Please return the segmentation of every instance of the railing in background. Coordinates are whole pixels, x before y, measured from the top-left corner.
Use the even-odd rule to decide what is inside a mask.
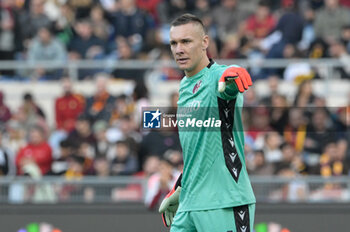
[[[78,69],[97,69],[101,70],[120,69],[152,69],[164,67],[176,67],[176,63],[171,61],[151,60],[115,60],[107,59],[105,60],[84,60],[61,62],[50,62],[46,61],[40,62],[16,61],[0,61],[0,70],[31,70],[40,67],[47,69],[66,69],[71,78],[78,80]],[[344,63],[337,59],[331,59],[326,58],[322,59],[242,59],[220,60],[216,60],[217,63],[227,65],[236,64],[246,68],[283,68],[292,63],[307,63],[319,70],[324,78],[331,78],[332,69],[339,67],[343,67]]]
[[[81,179],[69,180],[58,177],[46,177],[40,180],[34,180],[27,177],[7,177],[0,179],[0,203],[4,204],[9,203],[14,203],[18,204],[27,203],[109,203],[132,202],[142,203],[146,193],[146,179],[131,177],[111,177],[107,178],[85,177]],[[295,203],[299,202],[316,203],[321,203],[350,202],[350,178],[346,177],[332,177],[326,178],[318,176],[313,176],[292,178],[288,178],[273,176],[263,176],[265,177],[252,176],[251,180],[258,203]]]

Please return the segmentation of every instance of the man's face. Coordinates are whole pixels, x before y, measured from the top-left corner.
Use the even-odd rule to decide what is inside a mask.
[[[176,62],[180,69],[185,71],[186,75],[191,74],[195,74],[200,70],[198,66],[202,60],[206,55],[206,50],[208,46],[208,36],[205,35],[202,29],[199,25],[192,23],[176,26],[171,27],[170,32],[170,44],[172,53]]]
[[[51,39],[51,35],[49,31],[45,28],[41,28],[39,31],[39,33],[38,33],[40,41],[44,44],[45,44],[49,43]]]
[[[64,78],[62,81],[62,87],[64,91],[64,93],[68,93],[67,94],[72,92],[72,85],[71,81],[67,78]]]

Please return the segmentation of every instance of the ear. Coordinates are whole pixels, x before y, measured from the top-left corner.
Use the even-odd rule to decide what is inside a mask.
[[[206,35],[203,37],[202,44],[202,48],[203,52],[205,49],[206,51],[209,45],[209,37],[210,36]]]

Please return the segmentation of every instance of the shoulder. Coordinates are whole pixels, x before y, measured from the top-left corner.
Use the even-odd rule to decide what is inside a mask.
[[[237,65],[232,65],[226,66],[228,65],[222,65],[215,63],[210,69],[212,75],[219,75],[221,76],[225,70],[229,69],[227,68],[236,67],[241,67]]]
[[[227,65],[222,65],[215,63],[214,63],[210,68],[209,70],[210,74],[216,74],[224,72],[225,69],[226,71]]]

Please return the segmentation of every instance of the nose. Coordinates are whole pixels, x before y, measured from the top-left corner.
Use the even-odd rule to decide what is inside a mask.
[[[178,54],[183,54],[184,52],[184,51],[183,47],[181,43],[178,43],[175,48],[175,53]]]

